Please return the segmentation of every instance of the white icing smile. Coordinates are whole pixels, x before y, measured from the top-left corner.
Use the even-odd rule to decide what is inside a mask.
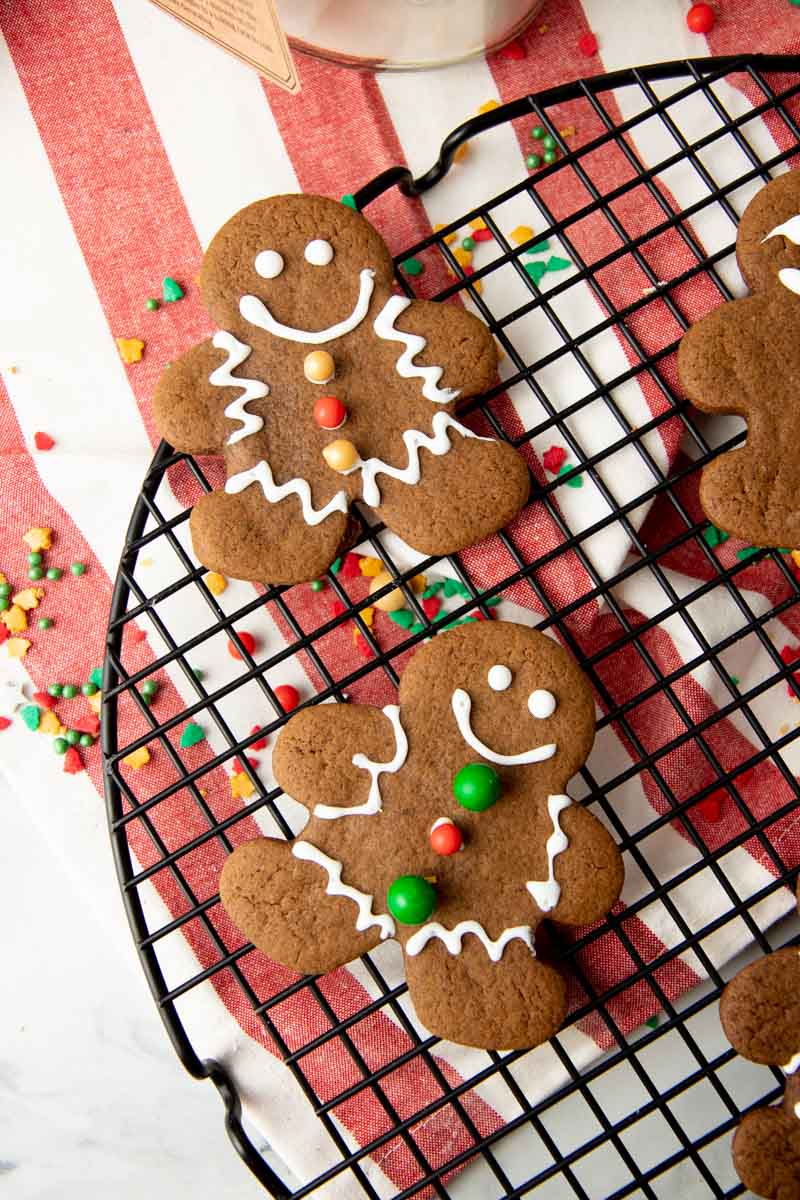
[[[303,330],[286,325],[276,320],[262,300],[252,295],[245,295],[240,299],[239,310],[243,318],[253,325],[279,337],[296,342],[319,345],[336,339],[354,330],[363,321],[367,314],[374,287],[374,270],[365,267],[360,273],[360,282],[358,298],[352,311],[345,319],[324,329],[316,331]]]
[[[517,754],[502,754],[494,750],[481,741],[472,729],[470,720],[471,710],[471,697],[464,689],[456,688],[452,695],[452,708],[460,734],[465,742],[482,757],[488,761],[503,766],[524,765],[543,761],[549,759],[555,754],[557,747],[554,743],[541,745]]]

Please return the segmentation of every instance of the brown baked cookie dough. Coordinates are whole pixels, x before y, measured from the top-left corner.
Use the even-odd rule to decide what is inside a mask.
[[[160,379],[154,402],[156,424],[162,436],[180,451],[224,454],[227,476],[226,489],[203,497],[191,513],[194,552],[205,566],[233,577],[272,583],[296,583],[320,575],[351,541],[348,508],[359,498],[374,508],[387,526],[422,553],[440,555],[460,550],[505,526],[527,502],[530,478],[524,460],[508,444],[475,436],[453,416],[462,402],[487,388],[496,375],[496,349],[490,332],[478,319],[455,305],[406,300],[392,293],[392,260],[382,239],[363,217],[339,203],[317,196],[288,195],[262,200],[240,211],[214,236],[199,277],[204,303],[221,331],[174,362]]]
[[[757,546],[800,546],[800,460],[797,453],[797,429],[800,418],[800,244],[800,172],[790,172],[769,183],[748,205],[740,222],[737,240],[737,259],[752,295],[724,304],[694,325],[682,339],[678,357],[679,376],[688,399],[704,412],[739,414],[747,420],[747,444],[715,459],[702,472],[700,496],[705,514],[720,528]]]
[[[401,680],[398,705],[382,710],[356,705],[323,705],[300,712],[288,722],[276,745],[272,765],[282,788],[311,811],[310,822],[292,844],[263,838],[235,850],[224,867],[220,887],[223,905],[242,932],[269,956],[300,972],[325,972],[388,939],[397,936],[403,949],[410,992],[419,1018],[434,1034],[462,1043],[487,1048],[529,1047],[548,1039],[559,1027],[566,1013],[565,979],[536,953],[536,930],[544,919],[569,925],[586,924],[605,916],[620,894],[624,874],[619,851],[599,820],[564,794],[565,785],[587,758],[594,736],[594,703],[584,675],[557,642],[527,628],[502,621],[462,626],[437,636],[416,653]]]

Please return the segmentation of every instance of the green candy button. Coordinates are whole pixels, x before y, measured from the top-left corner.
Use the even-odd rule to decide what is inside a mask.
[[[425,878],[414,875],[404,875],[395,879],[388,889],[387,902],[390,913],[399,923],[407,925],[418,925],[427,921],[436,908],[436,890]]]
[[[474,812],[483,812],[495,804],[500,797],[502,790],[500,778],[490,766],[482,763],[473,763],[465,766],[456,775],[453,782],[453,794],[458,803],[463,807]]]

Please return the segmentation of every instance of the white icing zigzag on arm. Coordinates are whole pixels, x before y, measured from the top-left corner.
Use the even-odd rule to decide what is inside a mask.
[[[401,332],[395,328],[395,322],[400,315],[412,303],[408,298],[400,296],[392,296],[386,303],[374,322],[373,327],[377,335],[382,339],[402,342],[405,348],[396,362],[397,373],[403,378],[419,377],[424,380],[422,394],[429,400],[436,403],[449,403],[459,395],[459,390],[437,387],[438,383],[444,373],[444,368],[437,365],[425,366],[413,364],[413,358],[424,350],[427,344],[425,338],[417,334]]]
[[[243,389],[243,393],[225,408],[224,413],[228,419],[242,421],[241,427],[233,432],[227,440],[227,444],[231,445],[248,436],[261,430],[264,423],[261,417],[247,410],[246,405],[251,401],[265,398],[269,393],[269,387],[261,381],[234,377],[231,372],[239,367],[251,354],[251,347],[241,342],[228,331],[218,331],[211,342],[215,348],[225,351],[228,356],[227,360],[210,374],[209,381],[213,386]]]
[[[357,806],[341,807],[318,804],[313,811],[313,815],[319,818],[329,820],[355,815],[375,815],[383,808],[379,782],[379,778],[382,773],[395,773],[401,769],[407,758],[408,742],[400,720],[398,705],[387,705],[382,711],[392,724],[395,740],[395,754],[389,762],[384,763],[374,762],[361,753],[356,753],[352,759],[353,766],[368,771],[371,777],[369,795],[365,802]]]
[[[559,823],[559,814],[573,802],[567,795],[549,795],[548,800],[548,811],[554,830],[547,839],[546,848],[548,863],[548,877],[546,881],[529,881],[526,886],[541,912],[549,912],[556,907],[560,898],[561,887],[555,879],[554,866],[555,858],[568,848],[569,842]]]
[[[461,952],[463,935],[473,934],[482,942],[491,961],[498,962],[502,957],[506,944],[515,939],[522,940],[535,957],[535,952],[531,929],[528,925],[508,928],[495,940],[491,939],[482,925],[473,920],[463,920],[450,930],[436,922],[427,923],[413,933],[406,943],[405,950],[408,955],[416,957],[433,937],[441,940],[450,954],[454,955]]]
[[[325,870],[329,876],[325,894],[333,896],[341,896],[352,900],[358,907],[356,926],[357,931],[362,932],[374,926],[380,928],[382,941],[395,933],[395,921],[387,914],[375,914],[372,910],[373,897],[349,885],[343,883],[341,879],[342,864],[326,855],[311,843],[301,840],[295,842],[292,847],[292,854],[299,859],[312,862]]]
[[[291,495],[296,495],[301,502],[303,518],[308,525],[315,527],[335,511],[346,513],[348,508],[348,497],[344,491],[338,491],[327,504],[318,510],[313,507],[310,487],[307,481],[302,479],[294,479],[280,485],[275,484],[269,464],[264,459],[253,467],[231,476],[226,483],[225,490],[228,494],[237,494],[256,482],[260,484],[266,499],[271,503],[277,503]]]

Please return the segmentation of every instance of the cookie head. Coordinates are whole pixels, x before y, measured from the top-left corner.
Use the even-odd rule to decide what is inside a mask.
[[[742,1056],[753,1062],[780,1067],[790,1076],[800,1069],[800,948],[789,947],[765,956],[748,965],[725,987],[720,1006],[720,1018],[728,1040]]]
[[[747,207],[740,223],[737,245],[737,256],[744,277],[753,291],[762,290],[779,283],[800,294],[800,171],[794,171],[781,176],[759,192]]]
[[[382,304],[391,286],[392,261],[381,238],[359,214],[337,202],[319,196],[293,196],[288,206],[284,196],[276,196],[255,203],[239,211],[215,236],[206,252],[200,277],[203,300],[213,319],[224,329],[239,328],[244,322],[280,337],[310,344],[323,343],[358,327],[380,296]]]

